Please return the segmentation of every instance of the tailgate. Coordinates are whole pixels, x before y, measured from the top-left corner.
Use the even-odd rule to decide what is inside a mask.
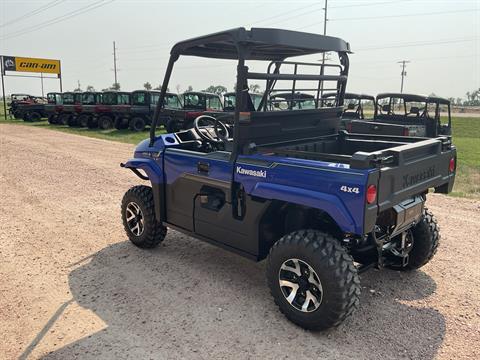
[[[452,158],[456,163],[456,150],[449,142],[447,145],[438,139],[430,139],[411,144],[403,145],[382,151],[383,156],[387,155],[392,157],[391,161],[387,166],[380,168],[380,173],[378,191],[378,200],[379,212],[390,208],[406,199],[425,192],[430,188],[441,188],[442,192],[448,192],[452,190],[455,174],[455,166],[453,166],[453,171],[450,170]]]

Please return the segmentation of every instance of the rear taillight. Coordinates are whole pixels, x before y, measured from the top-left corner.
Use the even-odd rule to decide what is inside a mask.
[[[453,173],[455,170],[455,158],[451,158],[449,164],[449,169],[450,173]]]
[[[371,204],[375,202],[377,195],[377,190],[376,186],[372,184],[367,187],[366,198],[368,204]]]
[[[409,136],[409,129],[408,128],[404,128],[403,131],[403,136]]]

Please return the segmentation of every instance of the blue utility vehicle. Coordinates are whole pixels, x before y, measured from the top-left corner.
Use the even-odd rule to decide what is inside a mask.
[[[260,28],[237,28],[177,43],[172,49],[149,138],[138,145],[132,159],[120,165],[131,170],[149,185],[133,186],[123,197],[121,213],[125,230],[132,243],[141,248],[153,248],[163,241],[168,227],[257,261],[267,259],[267,280],[274,300],[286,317],[303,328],[319,330],[337,326],[357,307],[361,288],[358,274],[371,267],[405,270],[417,269],[427,263],[436,252],[439,240],[437,221],[424,204],[430,187],[441,193],[450,193],[454,182],[456,151],[448,138],[423,139],[412,137],[352,134],[339,130],[349,69],[350,44],[338,38],[285,30]],[[237,76],[233,125],[207,115],[197,116],[193,128],[156,136],[156,126],[174,64],[181,55],[235,60]],[[312,109],[271,110],[268,103],[271,93],[280,92],[311,92],[315,96]],[[338,64],[287,60],[292,57],[316,54],[327,52],[338,55]],[[248,93],[250,79],[266,90],[256,107]],[[336,91],[335,107],[321,107],[321,91]],[[268,62],[267,72],[253,72],[246,66],[251,60]]]

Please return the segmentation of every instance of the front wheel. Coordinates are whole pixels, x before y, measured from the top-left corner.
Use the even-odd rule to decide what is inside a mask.
[[[101,116],[98,120],[98,127],[103,130],[107,130],[113,128],[113,121],[111,117],[107,116]]]
[[[151,187],[141,185],[130,188],[125,194],[122,200],[122,204],[121,208],[123,224],[128,237],[133,244],[141,248],[153,248],[163,241],[167,232],[167,228],[162,223],[157,221],[155,217],[153,194]]]
[[[141,117],[135,117],[130,120],[129,125],[130,130],[137,132],[140,132],[144,130],[146,125],[145,120]]]
[[[115,119],[114,124],[115,129],[119,130],[123,130],[128,128],[129,124],[127,119],[119,117]]]
[[[85,114],[81,114],[77,119],[78,125],[83,128],[88,127],[89,117],[89,115]]]
[[[281,311],[289,320],[306,329],[315,330],[323,330],[340,325],[355,309],[359,304],[360,284],[358,274],[352,258],[334,237],[326,233],[315,230],[299,230],[286,235],[279,240],[271,249],[267,262],[267,278],[269,287],[275,302]]]

